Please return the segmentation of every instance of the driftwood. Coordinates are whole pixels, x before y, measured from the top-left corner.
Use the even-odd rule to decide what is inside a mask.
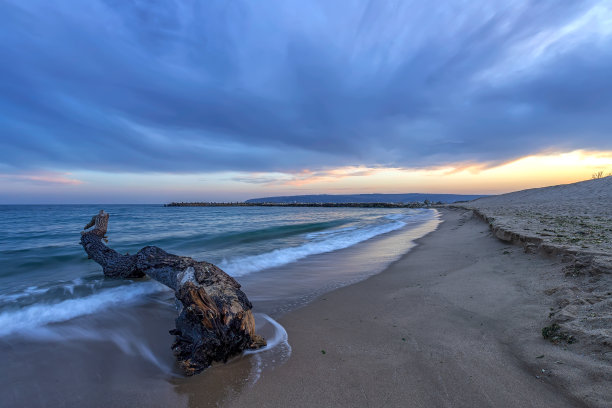
[[[266,345],[265,339],[255,333],[255,325],[250,301],[240,289],[240,285],[233,278],[211,263],[195,261],[191,258],[170,254],[155,246],[144,247],[134,255],[120,254],[103,243],[108,223],[108,215],[102,211],[87,226],[97,226],[92,230],[81,232],[81,244],[89,257],[102,266],[105,276],[119,278],[138,278],[146,275],[173,289],[180,306],[175,329],[169,331],[175,338],[172,349],[183,371],[188,375],[199,373],[216,361],[226,362],[229,357],[240,353],[246,349],[255,349]]]

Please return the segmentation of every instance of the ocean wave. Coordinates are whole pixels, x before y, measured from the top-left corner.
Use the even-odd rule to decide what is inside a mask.
[[[37,286],[30,286],[11,292],[0,293],[0,305],[4,306],[14,303],[20,306],[23,306],[38,302],[44,303],[49,300],[58,299],[66,300],[66,298],[81,297],[95,293],[110,282],[96,276],[95,278],[89,277],[83,277],[70,280],[60,280],[53,282],[47,282]]]
[[[242,231],[235,231],[218,234],[202,233],[193,233],[185,234],[183,230],[178,235],[168,234],[160,238],[144,241],[141,236],[135,237],[135,241],[128,241],[125,236],[112,241],[113,244],[119,244],[120,251],[134,253],[146,245],[157,245],[171,252],[178,251],[182,254],[191,255],[195,252],[205,249],[211,251],[240,246],[241,245],[278,239],[335,228],[352,221],[351,218],[331,221],[292,224]],[[0,250],[0,260],[5,266],[0,272],[1,278],[22,277],[36,273],[47,274],[51,270],[64,270],[70,267],[86,265],[91,265],[90,261],[84,255],[80,246],[75,242],[68,245],[45,245],[16,249]]]
[[[384,218],[392,220],[400,220],[406,218],[406,215],[402,213],[397,213],[393,214],[389,214],[385,216],[384,217]]]
[[[342,225],[348,222],[347,220],[334,220],[334,221],[311,223],[306,223],[283,225],[259,229],[228,233],[212,236],[208,236],[202,239],[195,237],[180,241],[180,245],[190,247],[201,247],[204,245],[210,249],[220,247],[224,247],[269,240],[289,237],[306,233],[324,230]]]
[[[6,254],[0,254],[0,262],[4,267],[0,272],[0,277],[4,278],[21,275],[25,273],[29,273],[34,271],[51,270],[61,269],[67,266],[77,265],[81,266],[87,264],[87,258],[77,251],[69,251],[63,250],[63,253],[52,253],[44,250],[38,251],[30,248],[26,253],[18,256],[16,255],[7,256]]]
[[[0,303],[7,303],[16,301],[23,298],[30,298],[34,296],[46,293],[51,289],[49,288],[43,288],[35,286],[30,286],[18,292],[7,294],[0,294]]]
[[[23,308],[5,311],[0,314],[0,336],[5,336],[16,332],[27,331],[52,323],[62,322],[82,316],[92,314],[117,305],[136,302],[142,300],[144,296],[170,290],[158,282],[144,282],[142,283],[130,284],[103,290],[97,293],[84,297],[65,300],[55,304],[43,303],[37,303]]]
[[[358,227],[354,226],[350,226],[352,227],[347,227],[343,228],[328,230],[321,231],[308,234],[306,236],[307,239],[314,239],[318,238],[322,236],[327,236],[346,232],[351,231],[358,229]]]
[[[240,276],[266,269],[280,266],[291,263],[311,255],[326,253],[341,249],[347,248],[361,242],[386,233],[397,230],[407,225],[405,221],[394,221],[394,222],[375,225],[352,229],[326,236],[319,240],[311,241],[299,246],[284,248],[261,254],[235,258],[228,260],[223,260],[218,266],[232,276]]]
[[[352,221],[343,219],[323,222],[303,223],[275,226],[257,229],[238,231],[228,231],[220,234],[202,233],[196,233],[172,235],[167,235],[160,238],[150,240],[146,242],[131,242],[125,247],[130,250],[137,251],[139,246],[150,245],[155,245],[164,248],[174,249],[183,251],[207,249],[212,250],[221,249],[246,244],[285,238],[306,233],[319,231],[339,226]],[[124,244],[128,242],[124,237],[119,242]]]

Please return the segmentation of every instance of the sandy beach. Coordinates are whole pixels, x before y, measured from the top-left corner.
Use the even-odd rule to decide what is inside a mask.
[[[160,292],[154,301],[103,314],[80,316],[72,325],[51,327],[63,341],[58,343],[27,341],[3,342],[4,373],[9,373],[2,399],[7,406],[285,407],[608,407],[612,405],[611,274],[606,270],[610,256],[610,178],[519,192],[438,208],[441,223],[435,218],[337,251],[312,256],[289,269],[291,278],[281,286],[282,272],[271,270],[239,279],[246,291],[253,294],[259,332],[278,346],[259,354],[237,356],[226,364],[218,363],[192,378],[180,375],[169,350],[172,337],[164,334],[175,318],[171,294]],[[273,307],[265,299],[279,284],[288,295],[316,275],[326,275],[350,285],[318,294],[293,307]],[[389,252],[383,259],[397,259],[376,275],[349,274],[375,268],[371,258]],[[274,343],[279,331],[264,323],[262,312],[271,314],[287,332],[288,342]],[[542,328],[549,328],[549,339],[543,338]],[[328,282],[319,277],[314,283]]]
[[[42,338],[4,338],[2,352],[5,377],[2,400],[6,406],[168,407],[289,407],[608,407],[612,405],[611,274],[606,270],[610,256],[610,187],[612,178],[519,192],[438,208],[439,214],[405,228],[335,251],[310,256],[286,269],[270,270],[239,278],[244,290],[253,295],[258,331],[277,346],[258,354],[233,357],[227,364],[217,363],[197,376],[183,377],[170,351],[172,337],[165,334],[176,316],[172,293],[157,292],[148,301],[98,314],[88,314],[38,332]],[[284,293],[291,303],[268,300],[274,290]],[[265,312],[283,326],[266,325]],[[321,285],[329,289],[302,297]],[[293,292],[302,293],[299,303],[293,302]],[[45,339],[54,333],[60,342]],[[396,222],[384,215],[381,222]],[[541,334],[548,327],[548,340]],[[312,288],[303,286],[312,278]]]
[[[293,354],[286,363],[266,372],[255,384],[227,394],[220,402],[206,397],[204,385],[196,380],[181,388],[184,395],[189,395],[189,406],[268,407],[301,406],[392,407],[607,407],[612,403],[612,367],[609,352],[594,353],[589,343],[555,344],[542,338],[541,329],[550,323],[549,313],[556,307],[557,298],[549,294],[572,278],[562,272],[565,265],[561,260],[525,252],[522,247],[507,244],[496,238],[487,224],[469,210],[443,209],[443,222],[437,230],[418,241],[418,246],[383,272],[364,281],[326,294],[307,306],[283,316],[280,321],[288,332]]]

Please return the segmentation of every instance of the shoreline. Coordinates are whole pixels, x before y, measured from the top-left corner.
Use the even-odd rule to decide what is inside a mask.
[[[11,383],[4,386],[4,400],[13,405],[52,406],[171,406],[181,407],[388,406],[414,407],[445,406],[555,407],[574,406],[606,407],[612,403],[612,391],[606,386],[612,382],[612,353],[599,353],[578,335],[578,343],[555,345],[543,339],[541,333],[561,300],[589,302],[572,291],[578,280],[563,273],[567,265],[562,260],[524,252],[522,247],[502,242],[482,219],[470,209],[439,209],[442,221],[434,231],[413,240],[397,231],[340,251],[345,263],[368,269],[373,254],[379,256],[398,242],[396,260],[379,272],[311,299],[299,307],[273,315],[288,333],[288,347],[278,347],[260,354],[242,355],[231,359],[227,364],[216,364],[198,376],[186,378],[176,375],[173,356],[168,352],[172,336],[162,336],[175,317],[171,302],[160,295],[155,304],[145,303],[117,313],[126,327],[116,327],[110,314],[79,318],[67,338],[48,355],[48,343],[38,342],[26,347],[6,342],[4,351],[11,356],[5,368]],[[305,273],[335,274],[338,268],[325,253],[302,265]],[[22,368],[26,358],[37,362],[38,383]],[[262,324],[259,316],[258,328],[269,340],[279,332]],[[67,384],[80,390],[72,396],[66,392]],[[270,312],[255,304],[255,314]],[[104,332],[98,344],[91,334]],[[59,373],[55,371],[59,364],[68,368]]]
[[[554,301],[544,293],[566,279],[561,272],[563,266],[559,261],[525,253],[496,239],[486,224],[466,210],[441,210],[443,222],[437,230],[416,241],[417,246],[380,273],[360,282],[329,292],[303,307],[281,316],[279,320],[288,333],[293,352],[286,363],[264,373],[256,383],[213,402],[197,390],[204,385],[198,379],[180,388],[189,397],[189,406],[389,406],[581,406],[603,407],[612,402],[612,393],[606,386],[612,378],[610,363],[583,352],[580,343],[563,346],[554,345],[541,337],[541,328],[547,323],[546,316]]]
[[[26,311],[40,309],[49,314],[63,311],[66,304],[75,309],[75,304],[86,312],[73,318],[38,326],[32,323],[31,329],[2,338],[4,367],[3,372],[9,382],[2,389],[2,399],[10,405],[37,406],[188,406],[190,387],[197,387],[208,401],[221,401],[228,395],[238,395],[259,377],[264,376],[287,358],[282,346],[253,355],[244,355],[233,358],[226,364],[217,364],[196,377],[183,378],[171,352],[172,336],[168,334],[176,316],[174,296],[166,290],[140,290],[150,283],[138,281],[108,289],[104,286],[98,291],[100,279],[112,286],[114,280],[104,280],[99,272],[93,272],[94,280],[86,279],[61,290],[82,291],[92,282],[97,285],[83,296],[63,300],[50,309],[43,306],[25,307]],[[410,242],[437,227],[438,221],[433,210],[386,211],[374,210],[340,238],[351,239],[346,247],[308,256],[298,262],[239,277],[255,307],[258,333],[272,340],[280,331],[265,325],[267,312],[276,318],[338,287],[351,284],[381,271],[390,263],[400,257],[412,246]],[[106,293],[122,295],[128,301],[103,308]],[[119,243],[125,229],[118,229],[113,236],[113,243]],[[326,235],[328,229],[320,228],[305,232]],[[374,236],[364,240],[360,240],[363,231]],[[93,313],[89,312],[91,307],[101,307]],[[116,223],[122,228],[130,223]],[[66,370],[56,370],[61,366],[70,368]],[[37,389],[36,396],[28,391]],[[130,214],[122,217],[130,221]]]

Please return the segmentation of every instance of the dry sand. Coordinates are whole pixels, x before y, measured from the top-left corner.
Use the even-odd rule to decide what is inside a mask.
[[[580,343],[556,345],[542,338],[541,328],[551,322],[548,316],[557,299],[546,294],[574,279],[563,274],[564,265],[559,259],[526,253],[520,248],[495,239],[487,224],[467,210],[442,210],[444,221],[436,231],[419,240],[419,245],[382,273],[357,284],[331,292],[303,308],[283,316],[280,320],[288,332],[293,354],[286,363],[264,374],[257,383],[227,397],[219,405],[231,407],[500,407],[612,407],[612,366],[603,354],[597,355]],[[190,406],[208,406],[215,403],[198,390],[197,381],[190,388],[181,390],[189,396]]]
[[[550,314],[550,323],[559,325],[557,337],[572,336],[579,341],[585,350],[612,363],[612,176],[577,183],[527,190],[476,200],[461,206],[472,209],[489,224],[495,235],[500,239],[523,247],[525,251],[559,259],[564,262],[563,272],[567,279],[548,289],[546,294],[554,298],[554,308]]]
[[[578,269],[582,269],[591,274],[612,274],[612,176],[605,178],[549,187],[525,190],[491,197],[481,198],[459,206],[476,210],[493,227],[499,239],[520,241],[529,251],[564,255],[567,261],[572,261]]]

